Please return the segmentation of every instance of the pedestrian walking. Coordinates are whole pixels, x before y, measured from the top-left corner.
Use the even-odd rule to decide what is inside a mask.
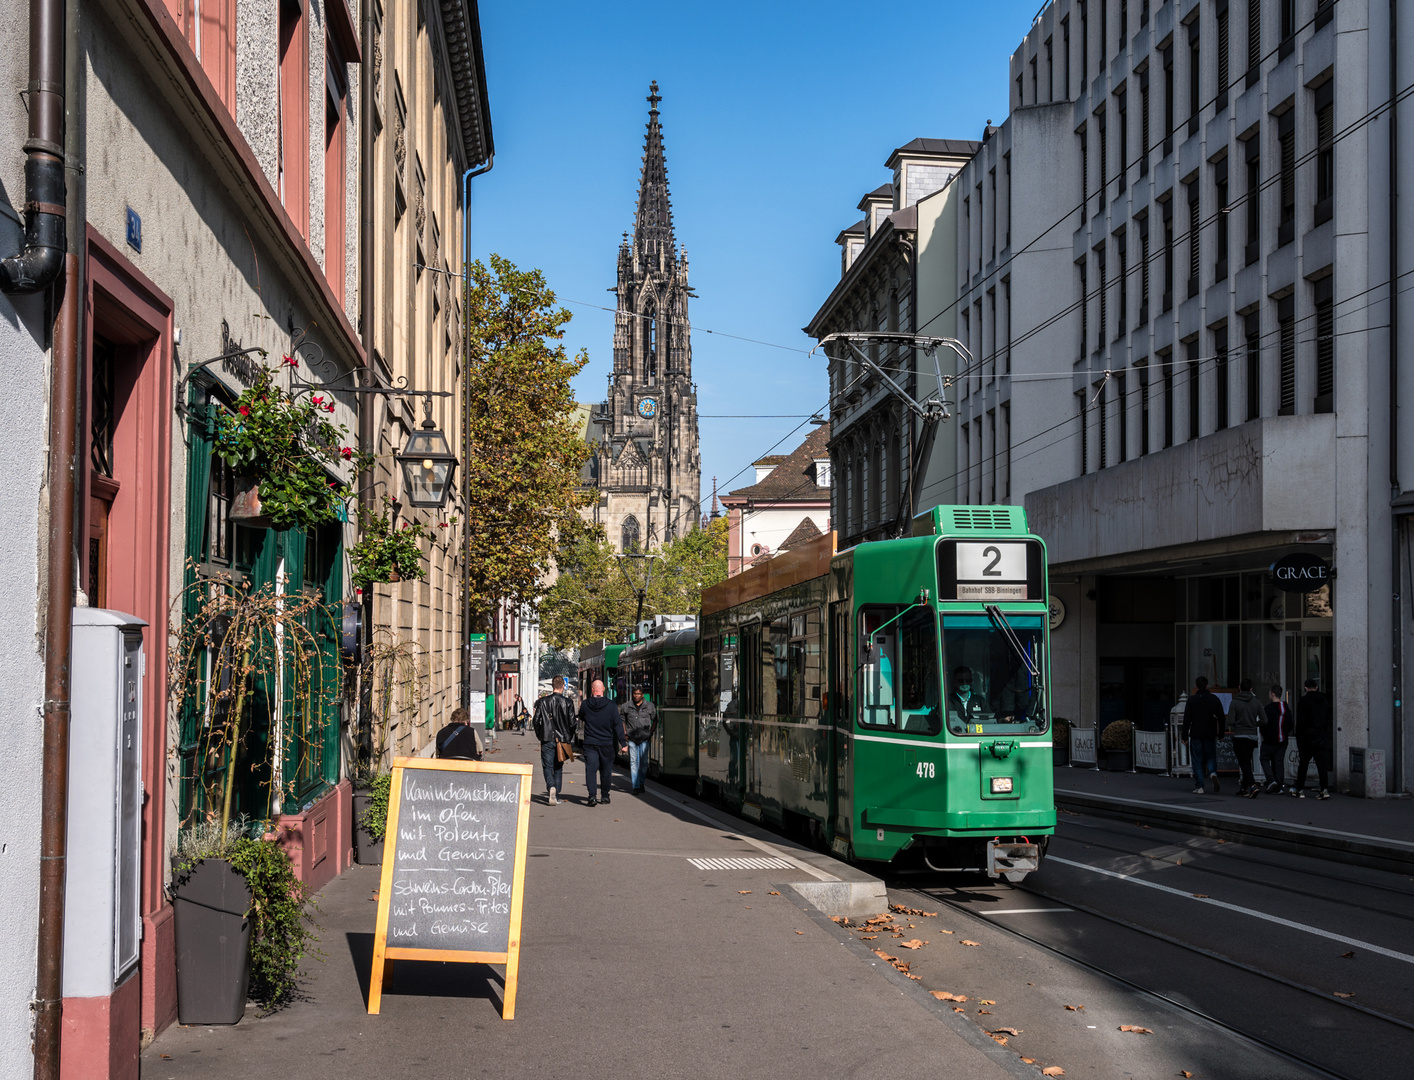
[[[621,712],[628,744],[631,783],[634,794],[640,795],[644,793],[645,776],[651,738],[656,731],[658,720],[656,708],[652,701],[646,699],[642,687],[634,687],[631,696],[631,702],[625,705]]]
[[[541,761],[549,805],[558,805],[557,793],[563,792],[563,765],[573,754],[574,713],[572,704],[564,694],[565,678],[557,675],[552,682],[552,692],[538,700],[532,720],[533,731],[541,744]]]
[[[1280,794],[1284,788],[1287,746],[1294,722],[1291,710],[1283,699],[1283,687],[1279,684],[1272,684],[1269,690],[1269,702],[1264,710],[1264,717],[1260,725],[1261,741],[1260,758],[1266,780],[1265,789],[1268,793]]]
[[[1298,749],[1298,767],[1294,787],[1288,792],[1292,797],[1305,798],[1304,785],[1309,764],[1315,761],[1320,787],[1316,799],[1329,799],[1328,774],[1332,746],[1331,713],[1329,702],[1325,695],[1319,691],[1317,680],[1311,678],[1304,681],[1304,692],[1296,707],[1295,735]]]
[[[605,696],[604,682],[596,679],[591,686],[590,695],[581,705],[578,716],[582,724],[588,798],[587,805],[593,807],[601,801],[607,805],[610,801],[610,785],[614,756],[625,744],[623,722],[616,704]],[[597,796],[602,786],[602,800]]]
[[[438,731],[434,741],[436,757],[442,759],[479,760],[482,756],[476,735],[469,722],[469,710],[464,707],[459,707],[451,713],[448,724]]]
[[[1226,717],[1220,700],[1208,690],[1208,679],[1200,675],[1195,680],[1195,690],[1186,703],[1181,735],[1189,744],[1193,773],[1196,783],[1194,794],[1204,794],[1206,779],[1211,778],[1213,793],[1219,793],[1220,787],[1217,772],[1217,742],[1226,727]]]
[[[516,730],[522,734],[525,732],[530,715],[521,695],[517,694],[512,709],[512,724]]]
[[[1240,777],[1238,795],[1244,797],[1254,797],[1261,791],[1255,780],[1253,766],[1253,757],[1258,745],[1261,714],[1261,706],[1256,696],[1252,691],[1253,681],[1249,678],[1240,681],[1238,693],[1234,694],[1228,712],[1228,725],[1232,733],[1233,749],[1239,765]]]

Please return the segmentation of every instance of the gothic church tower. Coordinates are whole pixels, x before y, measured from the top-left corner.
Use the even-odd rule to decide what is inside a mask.
[[[649,119],[633,235],[625,236],[618,253],[613,373],[610,379],[609,400],[595,408],[591,421],[599,443],[597,467],[599,502],[592,517],[602,523],[615,549],[651,550],[698,527],[701,479],[696,393],[692,378],[687,255],[678,251],[674,235],[658,106],[660,99],[657,82],[651,83]]]

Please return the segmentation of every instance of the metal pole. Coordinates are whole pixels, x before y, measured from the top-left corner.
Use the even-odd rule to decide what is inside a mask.
[[[462,277],[463,281],[463,366],[462,441],[463,547],[461,621],[462,676],[460,702],[463,707],[469,707],[471,698],[470,671],[471,630],[470,593],[470,458],[472,450],[470,428],[471,403],[470,390],[470,326],[469,305],[471,249],[471,224],[470,180],[491,170],[494,165],[494,153],[482,167],[465,170],[462,181],[463,241]]]

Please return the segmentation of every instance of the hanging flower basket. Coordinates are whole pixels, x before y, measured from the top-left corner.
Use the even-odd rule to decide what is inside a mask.
[[[360,509],[361,538],[348,552],[352,568],[352,580],[355,586],[423,579],[425,572],[423,542],[432,532],[423,521],[409,521],[396,525],[391,514],[392,500],[383,496],[383,513],[375,515]]]
[[[335,405],[320,394],[309,397],[295,396],[277,386],[273,370],[261,367],[252,385],[239,397],[230,411],[217,416],[213,451],[239,476],[237,498],[231,515],[235,520],[257,527],[305,527],[337,521],[350,491],[350,483],[330,475],[348,466],[347,476],[355,476],[372,462],[370,457],[345,444],[349,430],[326,419]],[[292,367],[298,363],[288,356],[283,363]]]

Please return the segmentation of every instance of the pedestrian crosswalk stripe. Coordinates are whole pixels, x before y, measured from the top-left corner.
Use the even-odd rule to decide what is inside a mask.
[[[791,864],[781,859],[766,857],[707,857],[703,858],[688,858],[688,862],[697,869],[708,870],[785,869],[789,869]]]

